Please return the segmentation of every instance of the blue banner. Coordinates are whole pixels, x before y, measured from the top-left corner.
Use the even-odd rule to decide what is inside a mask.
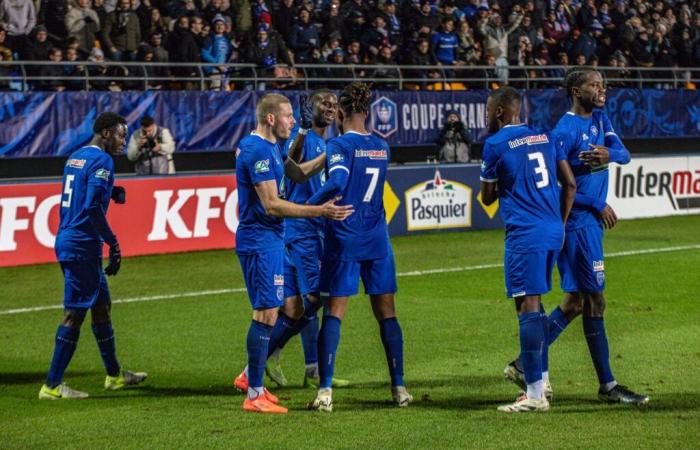
[[[247,91],[227,92],[164,91],[160,92],[121,92],[4,93],[0,97],[0,157],[65,156],[90,141],[92,124],[98,113],[111,110],[126,117],[131,130],[138,129],[140,118],[147,114],[153,116],[158,124],[171,130],[175,138],[177,151],[233,151],[241,138],[255,127],[255,104],[262,93]],[[386,138],[391,146],[428,145],[434,143],[447,115],[452,111],[458,112],[476,140],[482,142],[486,134],[485,110],[487,90],[434,92],[382,91],[375,92],[368,123],[370,130]],[[619,89],[608,91],[606,110],[616,130],[623,138],[700,136],[700,92],[692,90],[654,90]],[[524,90],[523,119],[534,126],[545,129],[551,129],[570,105],[563,90]],[[296,107],[301,92],[284,92]]]

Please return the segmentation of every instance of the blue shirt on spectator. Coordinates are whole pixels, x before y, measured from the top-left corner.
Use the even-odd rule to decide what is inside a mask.
[[[455,60],[455,53],[458,43],[456,35],[452,33],[446,33],[441,31],[436,33],[432,37],[432,47],[437,60],[441,63],[447,65],[452,65]]]

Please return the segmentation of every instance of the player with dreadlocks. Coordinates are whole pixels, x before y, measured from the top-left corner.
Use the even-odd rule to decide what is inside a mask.
[[[397,406],[407,406],[412,398],[405,388],[403,378],[403,334],[395,313],[394,296],[397,289],[393,251],[389,240],[383,202],[383,194],[390,153],[388,144],[382,139],[367,132],[365,125],[371,101],[371,91],[366,84],[355,82],[346,87],[338,99],[337,123],[342,135],[329,141],[326,148],[327,156],[326,162],[328,179],[322,188],[307,201],[311,204],[321,204],[326,198],[342,197],[338,204],[352,205],[355,213],[342,225],[326,222],[324,243],[325,251],[321,266],[320,287],[321,295],[328,298],[319,337],[319,363],[320,385],[315,399],[308,408],[325,412],[332,412],[332,381],[340,335],[340,327],[350,297],[357,294],[359,278],[361,278],[379,326],[390,372],[392,397]]]
[[[592,68],[575,68],[568,72],[565,78],[565,87],[573,102],[571,109],[559,121],[554,131],[561,138],[576,179],[577,190],[573,207],[565,229],[565,242],[557,262],[561,278],[561,287],[565,294],[563,301],[548,317],[549,329],[547,342],[550,346],[573,319],[583,314],[583,329],[600,385],[598,396],[601,402],[643,404],[648,402],[649,397],[634,392],[616,381],[610,367],[608,343],[604,323],[605,300],[603,293],[605,285],[605,273],[603,249],[603,228],[613,228],[617,221],[616,213],[606,202],[608,186],[608,163],[628,164],[631,155],[613,129],[610,121],[603,109],[606,98],[606,91],[601,74]],[[519,358],[506,366],[504,373],[506,377],[522,388],[524,381]],[[547,371],[543,368],[548,398],[553,397]]]

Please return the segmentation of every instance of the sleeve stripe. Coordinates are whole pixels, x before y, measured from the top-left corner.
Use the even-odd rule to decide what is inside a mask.
[[[498,178],[491,179],[483,178],[485,177],[480,177],[480,180],[484,182],[497,182],[498,180]]]
[[[332,167],[328,172],[329,174],[335,170],[338,169],[342,169],[346,171],[349,175],[349,170],[347,167],[340,165],[339,165]]]
[[[607,132],[603,135],[608,136],[616,136],[618,135],[614,132]]]

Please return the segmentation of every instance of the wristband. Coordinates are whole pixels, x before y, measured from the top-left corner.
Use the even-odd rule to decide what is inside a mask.
[[[298,131],[298,135],[305,135],[307,134],[309,130],[304,128],[300,128]]]

